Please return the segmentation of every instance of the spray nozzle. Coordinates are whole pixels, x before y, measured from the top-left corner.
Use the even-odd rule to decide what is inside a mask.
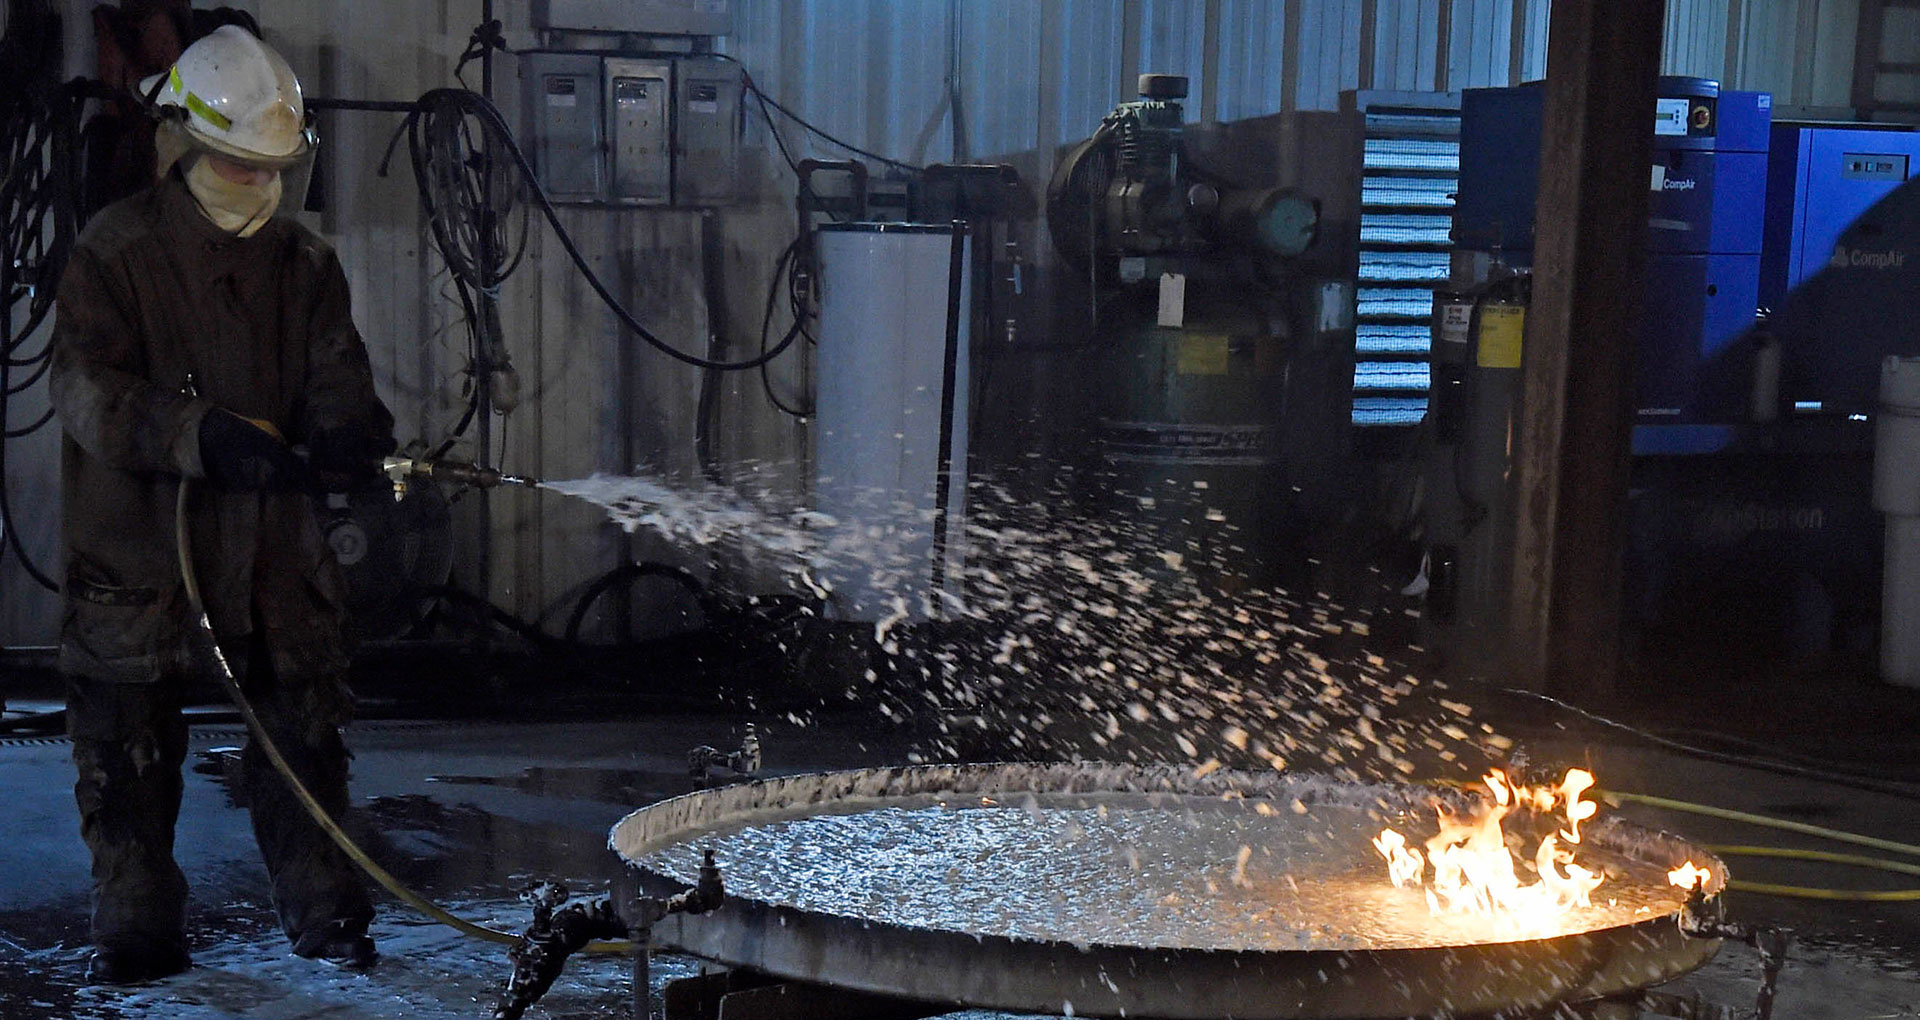
[[[503,473],[498,470],[463,461],[453,460],[389,456],[382,461],[382,470],[394,484],[396,499],[404,496],[408,482],[415,477],[427,477],[480,488],[489,488],[504,484],[534,487],[539,484],[538,480]]]

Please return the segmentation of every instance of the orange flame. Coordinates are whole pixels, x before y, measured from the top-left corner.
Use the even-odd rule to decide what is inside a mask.
[[[1713,876],[1710,870],[1697,867],[1689,860],[1680,867],[1668,873],[1670,884],[1690,891],[1696,887],[1704,889]]]
[[[1418,885],[1425,863],[1419,851],[1408,849],[1402,836],[1388,828],[1371,842],[1388,861],[1391,880],[1396,888],[1411,884]]]
[[[1461,819],[1438,808],[1439,833],[1425,842],[1425,861],[1419,851],[1407,847],[1405,837],[1389,827],[1371,842],[1388,863],[1390,879],[1396,887],[1422,887],[1434,914],[1463,913],[1502,917],[1532,928],[1549,929],[1560,914],[1590,904],[1590,893],[1603,882],[1602,876],[1575,863],[1572,847],[1580,843],[1579,823],[1595,816],[1598,805],[1581,797],[1595,783],[1592,774],[1575,768],[1554,788],[1515,786],[1503,772],[1492,771],[1482,779],[1492,799],[1476,817]],[[1568,828],[1544,838],[1531,859],[1539,880],[1529,884],[1520,877],[1515,856],[1508,848],[1502,821],[1511,811],[1523,808],[1546,814],[1563,804]],[[1430,864],[1431,880],[1423,880]]]
[[[1595,802],[1581,800],[1581,794],[1595,784],[1595,779],[1591,773],[1580,769],[1570,769],[1557,791],[1566,798],[1566,812],[1569,822],[1569,829],[1562,831],[1562,835],[1571,843],[1580,843],[1578,828],[1579,822],[1593,817],[1598,812],[1598,806]],[[1551,803],[1542,810],[1551,810]]]

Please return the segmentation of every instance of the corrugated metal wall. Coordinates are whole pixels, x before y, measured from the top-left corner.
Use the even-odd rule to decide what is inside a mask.
[[[983,158],[1069,143],[1088,134],[1141,70],[1190,76],[1189,118],[1232,120],[1296,110],[1337,110],[1339,93],[1353,88],[1422,91],[1505,85],[1544,76],[1549,0],[956,0],[738,0],[739,32],[723,46],[748,62],[761,83],[835,135],[912,163],[954,158],[947,84],[953,11],[958,14],[959,82],[968,158]],[[1665,72],[1719,78],[1729,87],[1771,90],[1785,106],[1845,106],[1858,0],[1669,0]]]
[[[1006,157],[1042,181],[1058,147],[1086,136],[1143,70],[1191,76],[1190,118],[1236,120],[1286,112],[1336,110],[1343,89],[1436,90],[1507,84],[1544,74],[1548,0],[735,0],[737,32],[724,43],[771,93],[845,141],[914,163]],[[504,292],[509,345],[527,378],[525,403],[505,424],[508,466],[556,477],[629,467],[636,459],[678,474],[693,471],[692,414],[699,374],[627,342],[538,237],[530,264]],[[333,206],[314,222],[340,249],[385,392],[409,435],[439,435],[458,410],[460,347],[405,173],[381,180],[372,174],[397,117],[359,114],[328,117],[325,148]],[[479,16],[479,1],[229,0],[257,14],[317,94],[401,100],[449,82],[452,62]],[[1725,78],[1729,86],[1771,90],[1786,107],[1846,104],[1858,0],[1668,0],[1667,70]],[[709,316],[700,298],[699,217],[670,212],[577,213],[570,216],[623,297],[688,346],[703,344]],[[577,587],[631,550],[590,513],[520,493],[497,498],[493,597],[528,617],[552,612]],[[784,167],[761,152],[747,172],[762,183],[758,200],[723,214],[728,293],[758,297],[790,223]],[[734,460],[763,462],[776,485],[792,485],[806,437],[759,398],[757,380],[731,379],[723,390],[720,450]],[[55,608],[6,563],[0,565],[0,644],[43,644],[51,641]],[[57,507],[51,457],[43,455],[11,480],[31,534],[47,536]],[[529,43],[524,3],[501,3],[512,43]],[[88,45],[87,2],[67,0],[72,41]],[[843,152],[782,125],[803,152],[839,157]],[[766,150],[765,127],[750,121],[749,146]],[[782,365],[775,381],[791,388],[800,369]],[[504,58],[501,79],[510,92],[515,64]],[[74,53],[75,71],[91,70],[85,53]],[[955,95],[965,130],[952,126]]]

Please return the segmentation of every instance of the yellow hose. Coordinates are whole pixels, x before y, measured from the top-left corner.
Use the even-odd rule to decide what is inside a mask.
[[[1756,814],[1649,795],[1618,791],[1607,791],[1599,795],[1613,805],[1632,803],[1746,823],[1920,857],[1920,846]],[[1762,883],[1729,878],[1727,889],[1779,897],[1852,902],[1920,902],[1920,889],[1886,890],[1845,890]],[[1704,847],[1716,854],[1805,860],[1865,867],[1907,874],[1920,874],[1920,866],[1854,855],[1815,850],[1763,846],[1735,845]]]
[[[1870,868],[1903,874],[1920,875],[1920,866],[1870,857],[1807,849],[1749,845],[1707,845],[1703,848],[1721,856],[1745,856],[1805,860]]]
[[[1913,856],[1920,856],[1920,846],[1744,812],[1648,795],[1618,791],[1606,791],[1599,796],[1616,806],[1621,803],[1639,803],[1649,806],[1742,822]]]
[[[1760,883],[1729,878],[1727,888],[1732,890],[1780,897],[1851,902],[1907,902],[1920,901],[1920,889],[1868,891],[1829,889]]]
[[[1904,874],[1920,875],[1920,866],[1875,858],[1817,850],[1751,845],[1709,845],[1704,848],[1720,856],[1749,856],[1812,861],[1870,868]],[[1736,890],[1785,897],[1838,901],[1899,902],[1920,901],[1920,889],[1855,891],[1760,883],[1730,878],[1728,888]]]
[[[179,485],[176,506],[177,547],[183,583],[191,607],[209,641],[222,684],[266,756],[314,820],[363,871],[399,899],[430,918],[468,936],[501,945],[516,945],[521,937],[461,919],[406,886],[369,857],[333,819],[292,770],[241,689],[214,637],[193,569],[186,515],[189,481],[183,478]],[[627,953],[633,951],[633,943],[627,940],[590,942],[584,950],[603,953]]]

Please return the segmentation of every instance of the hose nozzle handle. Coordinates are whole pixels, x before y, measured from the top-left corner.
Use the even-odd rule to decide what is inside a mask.
[[[407,482],[414,477],[427,477],[480,488],[490,488],[503,484],[534,486],[538,484],[535,480],[509,474],[463,461],[390,456],[382,461],[382,470],[395,485],[396,499],[404,495]]]

